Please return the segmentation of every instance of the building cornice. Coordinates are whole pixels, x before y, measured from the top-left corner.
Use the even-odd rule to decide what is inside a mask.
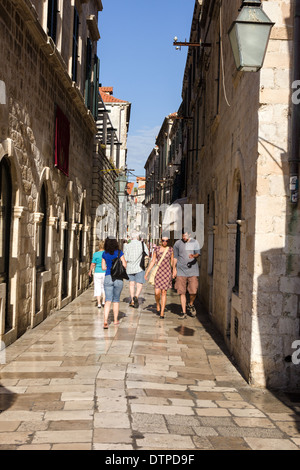
[[[96,4],[97,4],[98,11],[102,11],[103,9],[103,5],[101,0],[96,0]],[[91,0],[80,0],[82,4],[88,3]]]
[[[91,15],[86,19],[89,30],[93,41],[97,41],[100,39],[100,35],[97,23],[97,19],[95,15]]]

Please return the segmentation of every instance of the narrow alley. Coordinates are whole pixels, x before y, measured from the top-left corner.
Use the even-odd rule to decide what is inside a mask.
[[[150,285],[145,287],[138,310],[128,307],[128,287],[126,283],[121,296],[120,323],[117,327],[111,323],[108,330],[103,330],[103,311],[96,307],[91,288],[63,309],[55,313],[34,329],[28,331],[5,351],[5,362],[0,367],[0,450],[161,450],[165,451],[184,450],[191,452],[199,450],[253,450],[268,449],[300,450],[300,398],[292,394],[279,396],[265,390],[253,389],[245,382],[228,357],[220,337],[199,305],[197,317],[179,320],[180,309],[178,296],[173,290],[168,293],[166,319],[160,320],[155,314],[154,296]]]

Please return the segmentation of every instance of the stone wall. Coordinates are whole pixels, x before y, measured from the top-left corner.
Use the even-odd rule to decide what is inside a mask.
[[[292,343],[299,339],[300,293],[299,264],[300,232],[299,207],[290,204],[289,183],[289,165],[288,160],[291,150],[292,81],[293,77],[293,2],[287,1],[264,2],[264,10],[276,24],[273,29],[264,66],[261,74],[259,104],[259,131],[256,196],[256,234],[254,254],[255,258],[254,297],[253,308],[256,314],[252,323],[253,347],[251,374],[255,383],[276,387],[288,384],[292,387],[298,387],[300,383],[300,367],[291,362],[290,358],[293,353]]]
[[[221,15],[222,50],[219,49],[220,15],[220,4],[216,2],[207,36],[205,36],[209,19],[201,34],[212,47],[205,49],[202,65],[202,71],[198,70],[191,96],[190,107],[194,121],[201,122],[197,129],[199,150],[189,155],[189,201],[205,204],[205,241],[201,257],[200,298],[223,335],[243,374],[253,385],[273,387],[294,387],[300,384],[300,367],[288,362],[292,351],[292,343],[299,338],[299,208],[291,206],[289,202],[289,171],[288,158],[291,142],[290,118],[291,114],[291,99],[293,10],[291,1],[263,1],[263,8],[270,18],[275,22],[263,69],[258,73],[244,73],[236,71],[227,33],[238,12],[240,1],[236,0],[230,9],[222,8]],[[236,278],[236,240],[238,231],[241,235],[239,288],[235,290]],[[242,200],[241,215],[238,219],[239,188],[241,184]],[[190,139],[190,148],[194,148],[195,140]],[[193,128],[190,122],[190,135],[193,136]]]

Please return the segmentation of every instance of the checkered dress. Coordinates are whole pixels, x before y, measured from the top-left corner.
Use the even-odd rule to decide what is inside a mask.
[[[173,253],[173,248],[169,247],[168,252],[165,256],[161,264],[158,269],[158,271],[155,277],[155,288],[159,289],[166,290],[172,287],[172,273],[170,261]],[[155,251],[157,259],[157,264],[162,257],[164,252],[160,252],[160,247],[155,247]]]

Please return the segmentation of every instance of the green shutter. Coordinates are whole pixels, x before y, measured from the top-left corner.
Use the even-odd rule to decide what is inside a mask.
[[[98,118],[98,113],[99,93],[99,79],[100,65],[100,61],[96,54],[94,57],[94,69],[93,80],[94,84],[93,91],[93,107],[92,112],[95,120],[99,119]]]
[[[91,110],[91,88],[92,68],[92,43],[90,39],[88,37],[87,41],[86,56],[86,64],[85,95],[85,104],[89,110],[90,108]]]

